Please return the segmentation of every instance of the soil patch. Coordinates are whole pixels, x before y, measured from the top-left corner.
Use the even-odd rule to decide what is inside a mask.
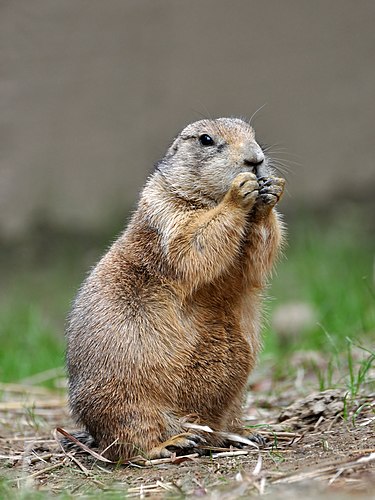
[[[202,496],[209,498],[236,498],[249,495],[272,494],[272,498],[297,498],[303,494],[305,498],[323,498],[328,495],[336,495],[340,498],[356,494],[356,498],[372,498],[375,485],[375,395],[364,388],[354,397],[344,390],[336,389],[314,392],[307,385],[279,381],[277,385],[279,393],[275,395],[269,373],[265,373],[252,385],[245,408],[245,423],[250,429],[263,437],[266,443],[264,447],[247,446],[243,448],[213,449],[208,456],[191,455],[158,461],[141,461],[127,465],[109,464],[83,451],[65,452],[56,439],[56,428],[75,429],[68,413],[64,391],[53,391],[40,387],[0,383],[0,475],[2,479],[0,486],[1,498],[15,498],[17,492],[45,491],[46,495],[64,493],[74,496],[93,495],[123,496],[160,498],[169,497]]]

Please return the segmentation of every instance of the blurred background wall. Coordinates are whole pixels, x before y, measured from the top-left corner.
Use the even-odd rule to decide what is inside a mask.
[[[172,137],[188,122],[209,116],[240,115],[248,118],[265,103],[254,120],[259,140],[268,144],[276,144],[274,156],[283,158],[291,170],[283,209],[292,213],[305,204],[325,209],[345,203],[359,205],[373,196],[375,185],[374,148],[375,112],[375,2],[371,0],[314,0],[236,0],[2,0],[0,4],[1,61],[0,166],[0,235],[8,240],[23,236],[38,219],[58,227],[99,229],[110,223],[114,214],[123,214],[135,204],[138,192],[154,162],[161,157]]]

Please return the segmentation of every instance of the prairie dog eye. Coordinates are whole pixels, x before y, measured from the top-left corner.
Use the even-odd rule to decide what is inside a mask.
[[[202,145],[205,146],[210,146],[214,145],[214,141],[211,136],[210,136],[207,134],[203,134],[199,136],[199,140]]]

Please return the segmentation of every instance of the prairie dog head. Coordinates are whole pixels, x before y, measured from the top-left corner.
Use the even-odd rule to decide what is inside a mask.
[[[158,170],[173,191],[179,196],[188,200],[195,201],[210,205],[219,203],[228,190],[233,180],[241,172],[252,172],[259,178],[269,174],[269,167],[262,149],[256,141],[254,129],[243,120],[234,118],[220,118],[212,120],[201,120],[188,125],[176,138],[158,166]]]

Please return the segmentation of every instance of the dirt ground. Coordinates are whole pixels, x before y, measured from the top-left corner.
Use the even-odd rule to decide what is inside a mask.
[[[62,493],[68,496],[102,496],[108,498],[133,497],[172,498],[190,496],[204,496],[208,498],[235,498],[253,495],[270,495],[274,498],[297,498],[303,494],[305,498],[374,498],[375,484],[375,396],[365,384],[355,397],[343,389],[329,389],[315,393],[304,372],[292,380],[277,382],[277,393],[267,370],[252,381],[245,408],[245,423],[264,438],[267,444],[259,449],[253,446],[212,450],[209,456],[200,456],[196,453],[189,456],[123,465],[109,464],[83,451],[65,452],[55,438],[57,426],[71,431],[74,427],[67,410],[64,390],[54,391],[33,385],[0,384],[0,497],[5,498],[32,497],[33,492],[46,492],[46,496]]]

